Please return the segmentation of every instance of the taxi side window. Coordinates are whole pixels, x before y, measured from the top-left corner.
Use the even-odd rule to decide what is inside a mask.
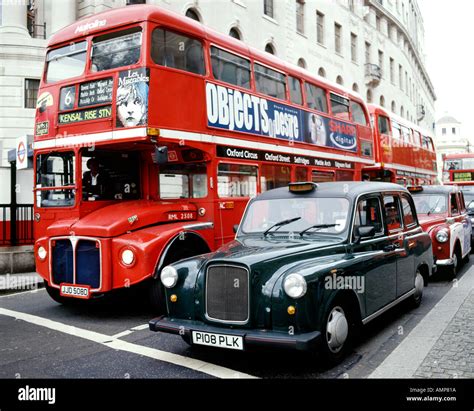
[[[450,195],[450,201],[451,213],[452,215],[456,215],[459,214],[459,209],[456,193],[455,195],[454,193]]]
[[[387,227],[389,232],[400,230],[402,227],[400,212],[398,201],[398,196],[388,195],[384,197],[384,201],[385,219]]]
[[[406,196],[402,196],[401,199],[402,208],[403,214],[403,219],[404,225],[405,227],[409,227],[415,225],[416,223],[414,210],[411,204]]]
[[[382,220],[380,203],[379,198],[375,197],[372,197],[360,200],[357,206],[356,214],[354,224],[354,233],[356,233],[358,227],[365,226],[371,226],[375,227],[376,235],[383,234],[383,225]]]

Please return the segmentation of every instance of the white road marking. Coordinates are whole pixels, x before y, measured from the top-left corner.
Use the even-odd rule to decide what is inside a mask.
[[[199,360],[172,353],[119,340],[111,336],[65,324],[45,318],[4,308],[0,308],[0,315],[12,317],[36,325],[101,344],[113,349],[132,353],[187,368],[219,378],[257,378],[257,377],[224,367]]]
[[[145,330],[143,329],[148,329],[149,327],[149,325],[147,324],[141,324],[143,325],[136,326],[132,328],[131,329],[131,330],[136,331]]]
[[[36,288],[38,289],[28,290],[29,291],[15,292],[9,294],[1,295],[0,294],[0,298],[3,298],[12,297],[29,293],[34,293],[44,291],[46,291],[45,288]]]
[[[125,331],[118,333],[110,337],[112,339],[118,339],[125,336],[129,335],[133,333],[133,331],[129,330],[125,330]]]

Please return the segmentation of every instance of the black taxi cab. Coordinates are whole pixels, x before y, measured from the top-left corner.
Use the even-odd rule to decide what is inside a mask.
[[[160,275],[165,291],[168,315],[150,320],[150,330],[180,335],[189,344],[243,350],[258,346],[271,346],[318,352],[329,363],[339,362],[350,348],[353,337],[358,329],[398,303],[408,299],[416,306],[420,304],[425,283],[432,272],[433,258],[430,237],[420,227],[411,195],[405,188],[395,184],[372,182],[340,182],[336,183],[295,183],[263,193],[249,202],[234,240],[215,252],[184,260],[163,268]]]

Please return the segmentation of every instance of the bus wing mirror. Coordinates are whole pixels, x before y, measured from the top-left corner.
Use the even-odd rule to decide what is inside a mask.
[[[166,146],[156,147],[155,145],[154,162],[159,165],[166,164],[168,161],[168,149]]]

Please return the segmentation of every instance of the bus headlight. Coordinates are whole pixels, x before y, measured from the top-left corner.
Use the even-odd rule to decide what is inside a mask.
[[[40,260],[44,261],[46,259],[47,253],[46,249],[42,246],[40,246],[37,251],[37,254]]]
[[[135,260],[135,256],[134,252],[130,249],[126,249],[122,251],[121,256],[121,260],[123,264],[129,266],[133,264]]]
[[[178,278],[178,274],[176,269],[171,266],[167,266],[162,269],[160,276],[161,281],[163,285],[167,288],[171,288],[175,286],[177,282]]]
[[[286,294],[290,297],[296,299],[300,298],[304,296],[307,290],[307,284],[305,278],[300,274],[295,273],[288,275],[285,279],[283,283],[283,287]]]
[[[438,231],[436,234],[436,240],[441,243],[444,243],[448,241],[449,237],[449,235],[448,231],[443,229],[443,230]]]

